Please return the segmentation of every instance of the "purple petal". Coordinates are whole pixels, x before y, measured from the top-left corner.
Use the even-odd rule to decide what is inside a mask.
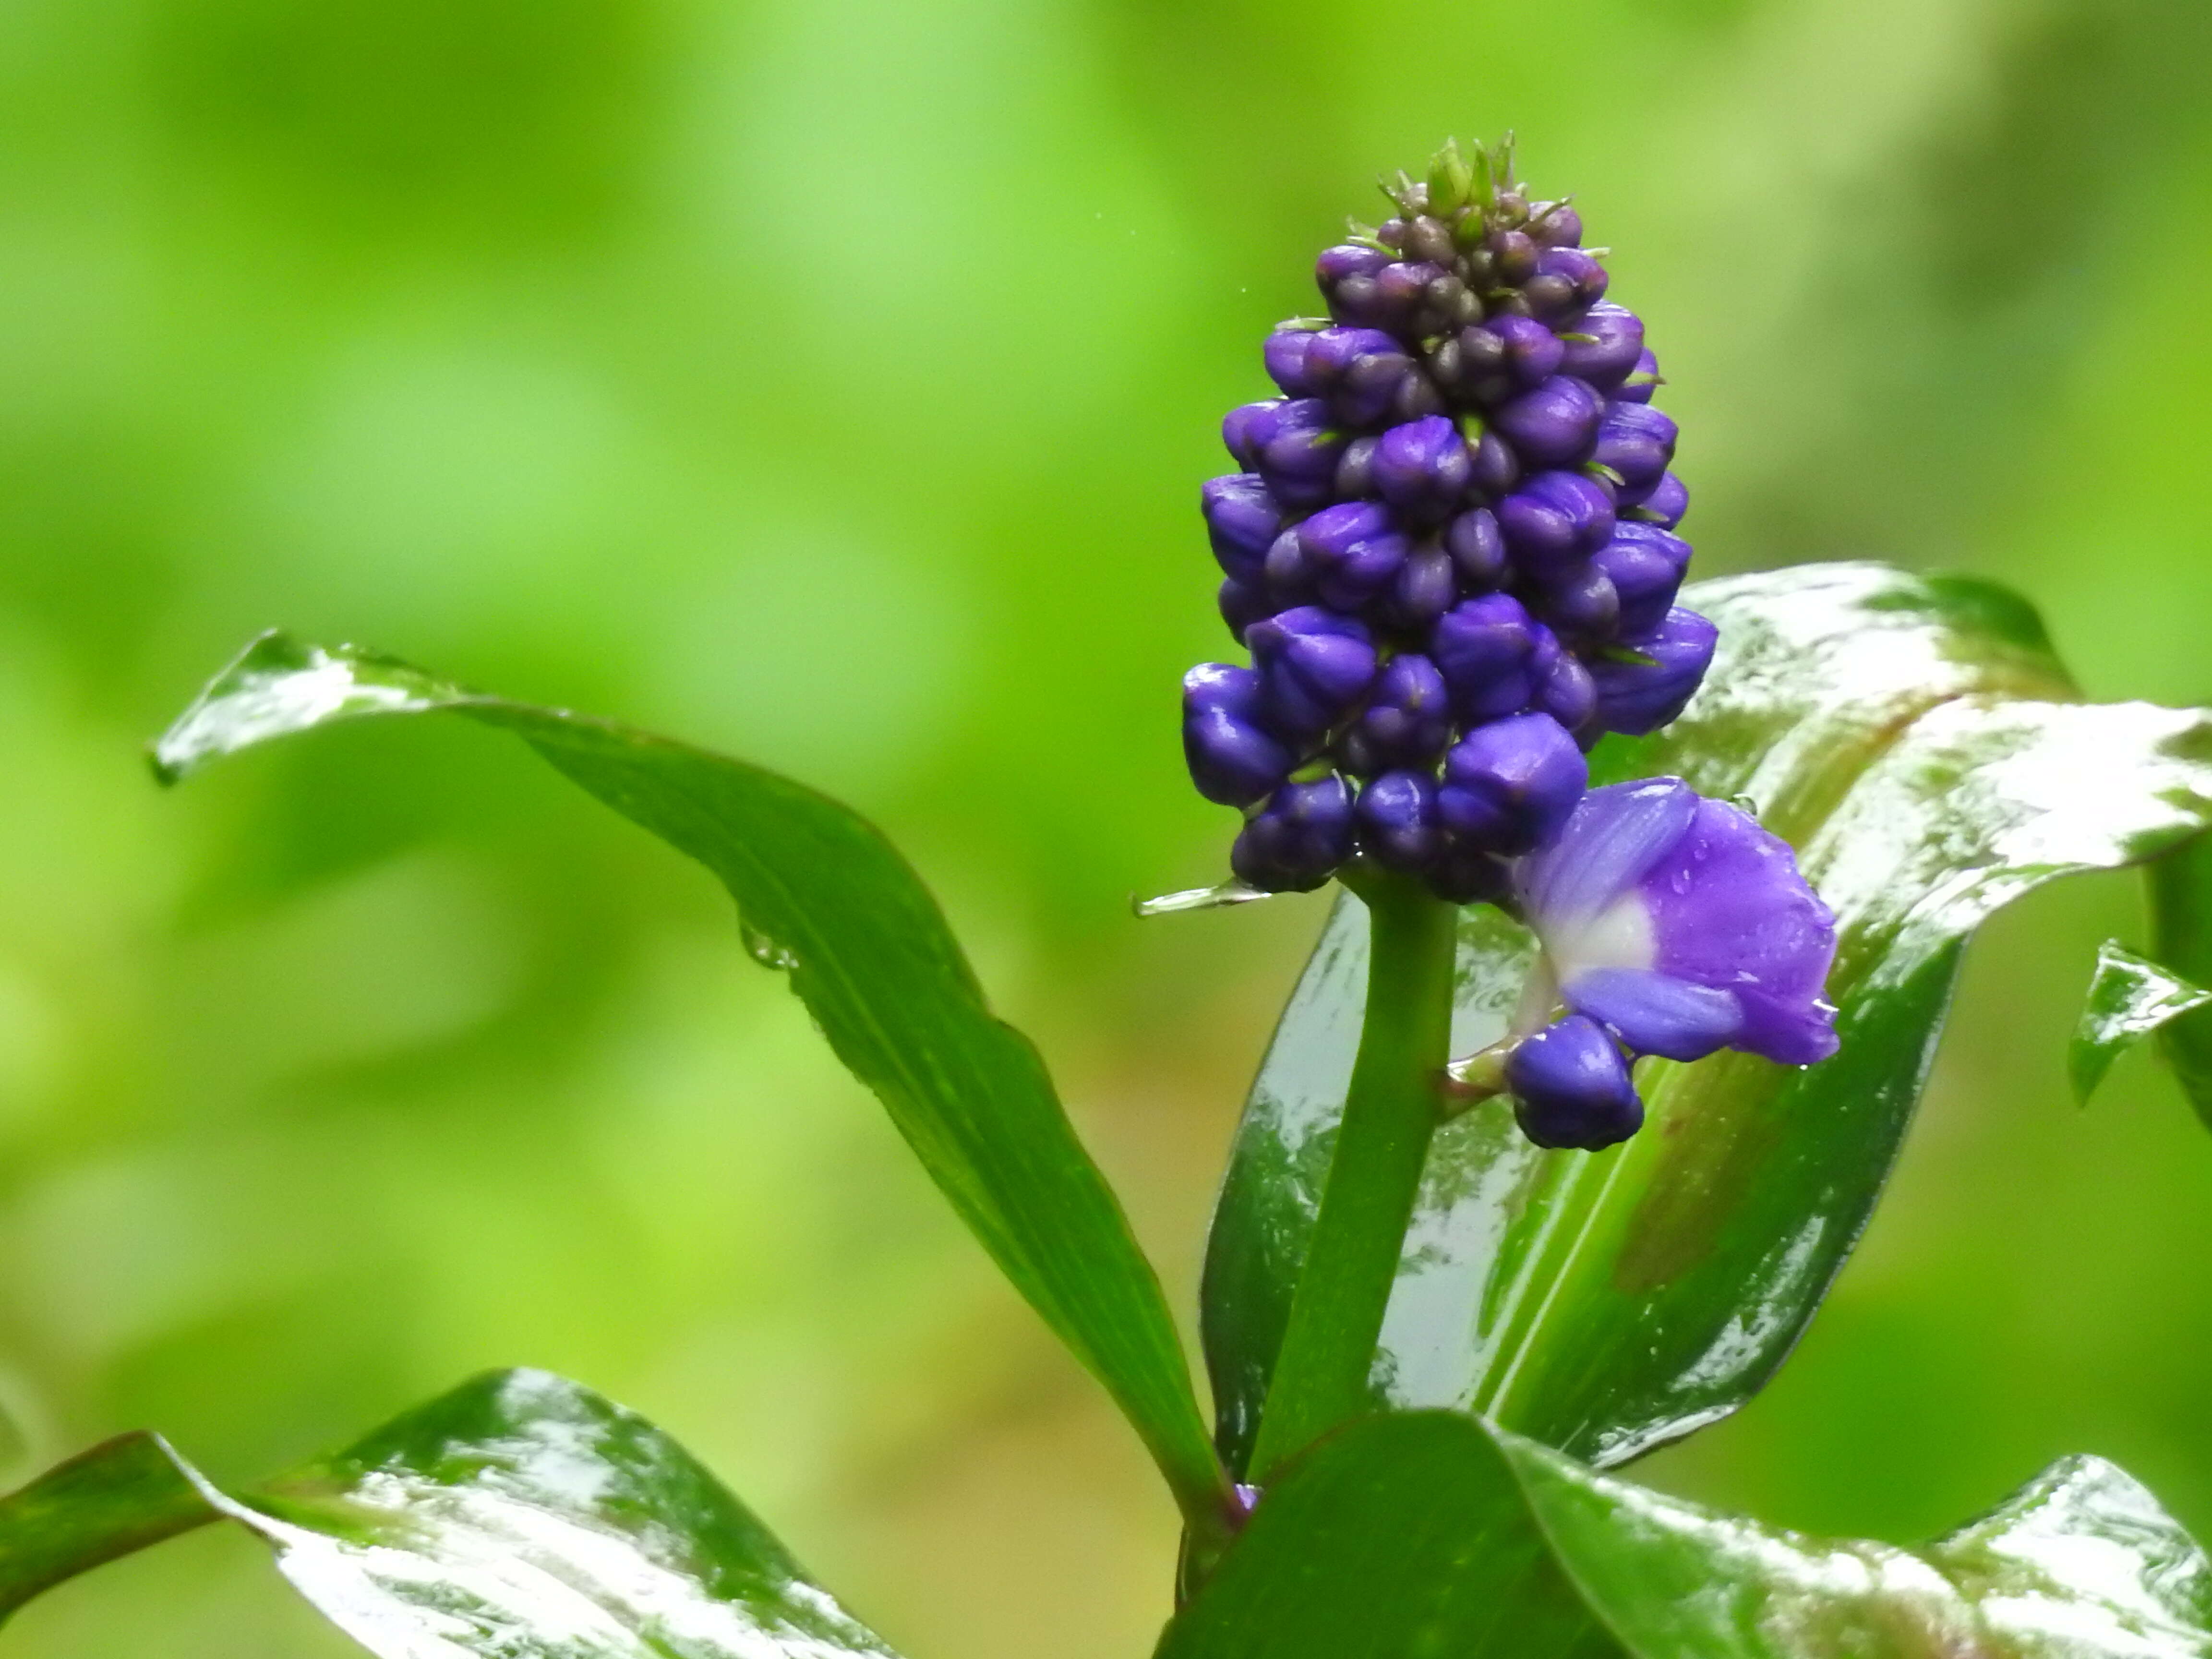
[[[1561,987],[1566,1006],[1605,1024],[1632,1051],[1680,1060],[1696,1060],[1739,1040],[1746,1024],[1745,1011],[1732,993],[1656,971],[1604,967],[1583,974]]]
[[[1698,797],[1680,779],[1662,778],[1603,787],[1586,793],[1558,838],[1522,861],[1518,877],[1523,914],[1549,948],[1553,936],[1586,924],[1635,887],[1648,871],[1679,842],[1698,811]],[[1571,951],[1561,967],[1572,972]]]
[[[1745,1028],[1735,1045],[1786,1063],[1809,1064],[1836,1051],[1832,1010],[1822,996],[1836,942],[1833,915],[1805,883],[1789,846],[1732,805],[1699,799],[1692,823],[1637,879],[1651,921],[1657,969],[1661,973],[1732,993],[1744,1008]]]

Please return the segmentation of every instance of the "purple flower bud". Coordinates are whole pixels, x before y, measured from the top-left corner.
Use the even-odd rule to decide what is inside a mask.
[[[1492,593],[1463,602],[1441,617],[1431,636],[1430,653],[1444,678],[1456,717],[1469,726],[1519,713],[1529,706],[1537,688],[1532,667],[1538,637],[1550,641],[1549,631],[1533,621],[1519,601],[1504,593]]]
[[[1486,429],[1474,444],[1472,475],[1474,488],[1493,501],[1512,489],[1520,479],[1522,471],[1518,457],[1496,432]]]
[[[1310,377],[1307,366],[1308,354],[1317,337],[1313,330],[1285,324],[1272,331],[1263,346],[1263,363],[1267,374],[1288,398],[1304,398],[1317,395],[1321,388]]]
[[[1619,631],[1621,600],[1607,568],[1595,557],[1555,573],[1529,592],[1526,599],[1532,613],[1559,635],[1581,641],[1608,641]]]
[[[1601,393],[1613,392],[1632,374],[1644,354],[1644,325],[1636,313],[1612,302],[1601,302],[1592,307],[1573,331],[1593,337],[1565,342],[1559,371],[1581,379]],[[1649,402],[1649,392],[1631,401]]]
[[[1520,1042],[1505,1061],[1506,1079],[1514,1097],[1516,1120],[1528,1139],[1539,1146],[1596,1151],[1625,1140],[1641,1127],[1644,1115],[1626,1057],[1598,1023],[1581,1015],[1569,1015]]]
[[[1316,261],[1316,281],[1324,295],[1328,294],[1335,284],[1351,277],[1371,277],[1392,260],[1389,255],[1370,247],[1355,244],[1340,244],[1324,250]]]
[[[1275,614],[1284,607],[1261,580],[1247,581],[1233,577],[1224,580],[1218,591],[1217,603],[1220,613],[1232,636],[1243,642],[1251,623]]]
[[[1670,611],[1655,631],[1622,641],[1650,662],[1599,659],[1590,669],[1597,696],[1596,724],[1602,729],[1633,736],[1647,734],[1669,723],[1680,714],[1701,683],[1716,648],[1717,632],[1710,620],[1680,606]]]
[[[1449,419],[1437,416],[1395,427],[1382,435],[1373,462],[1374,480],[1383,498],[1404,514],[1425,521],[1443,517],[1465,498],[1472,477],[1471,458],[1457,429]]]
[[[1547,280],[1562,280],[1567,284],[1571,295],[1569,308],[1578,313],[1592,306],[1604,296],[1608,283],[1607,274],[1595,258],[1577,247],[1551,247],[1544,250],[1538,259],[1537,274],[1524,289],[1533,303],[1536,299],[1535,284]]]
[[[1275,793],[1261,813],[1249,821],[1232,845],[1230,860],[1233,873],[1251,885],[1268,891],[1304,891],[1320,887],[1352,854],[1353,840],[1352,798],[1344,779],[1333,775],[1315,782],[1288,782]]]
[[[1688,543],[1654,525],[1631,522],[1620,525],[1611,542],[1592,559],[1611,580],[1619,599],[1618,633],[1631,637],[1641,637],[1659,629],[1673,605],[1692,553]]]
[[[1443,837],[1437,811],[1437,788],[1434,781],[1424,772],[1404,769],[1384,772],[1361,789],[1356,810],[1359,842],[1364,850],[1386,868],[1418,872],[1431,863],[1442,850]]]
[[[1607,544],[1615,531],[1616,520],[1613,500],[1595,480],[1576,471],[1553,471],[1536,474],[1501,501],[1497,516],[1506,548],[1522,573],[1539,581],[1574,567]]]
[[[1613,395],[1619,398],[1648,404],[1658,386],[1662,383],[1656,357],[1653,353],[1647,349],[1642,352],[1631,373]]]
[[[1366,706],[1340,741],[1339,750],[1349,771],[1370,776],[1394,768],[1432,766],[1449,740],[1450,720],[1447,690],[1441,673],[1426,655],[1402,652],[1381,668]]]
[[[1666,414],[1644,404],[1616,400],[1607,404],[1598,430],[1591,459],[1611,469],[1620,478],[1623,497],[1632,499],[1656,489],[1674,456],[1677,434],[1676,423]]]
[[[1249,624],[1244,636],[1263,683],[1263,706],[1272,726],[1294,737],[1317,737],[1341,720],[1370,686],[1376,671],[1376,653],[1366,629],[1358,620],[1317,607],[1302,605]]]
[[[1663,529],[1673,529],[1687,512],[1688,498],[1686,489],[1676,476],[1668,471],[1640,500],[1622,501],[1621,516],[1633,520],[1654,524]]]
[[[1528,234],[1542,246],[1567,247],[1579,246],[1583,228],[1579,215],[1571,205],[1563,202],[1553,204],[1533,217],[1528,227]]]
[[[1566,821],[1588,785],[1588,767],[1584,756],[1569,732],[1547,714],[1525,714],[1478,725],[1447,752],[1437,801],[1440,821],[1468,847],[1499,855],[1518,855],[1530,851],[1553,836]]]
[[[1565,649],[1549,629],[1538,623],[1534,629],[1529,670],[1534,684],[1533,708],[1554,718],[1564,728],[1583,738],[1596,709],[1596,690],[1591,672],[1578,657]]]
[[[1587,456],[1602,412],[1602,401],[1588,385],[1570,376],[1555,375],[1536,388],[1501,405],[1494,413],[1493,426],[1528,466],[1559,466],[1577,464]]]
[[[1370,425],[1392,411],[1407,380],[1419,378],[1413,359],[1391,335],[1372,328],[1331,328],[1314,335],[1303,361],[1305,378],[1316,395],[1327,397],[1338,416],[1353,425]]]
[[[1237,463],[1248,472],[1255,471],[1255,461],[1262,434],[1256,429],[1264,422],[1267,431],[1273,429],[1275,413],[1281,406],[1281,399],[1242,404],[1230,410],[1222,422],[1222,434],[1224,446]]]
[[[1431,358],[1431,364],[1446,384],[1462,392],[1490,402],[1504,395],[1510,384],[1505,338],[1491,325],[1471,325],[1462,329]]]
[[[1493,232],[1485,240],[1484,246],[1491,256],[1493,272],[1498,280],[1509,285],[1522,283],[1536,272],[1542,249],[1526,232],[1508,229]]]
[[[1509,896],[1511,884],[1511,866],[1474,844],[1446,833],[1443,849],[1424,872],[1432,890],[1441,898],[1454,903],[1495,902]]]
[[[1508,315],[1493,319],[1487,326],[1498,336],[1503,347],[1504,368],[1512,392],[1533,391],[1559,371],[1567,348],[1553,331],[1533,318]]]
[[[1319,399],[1302,398],[1256,407],[1262,411],[1251,416],[1240,433],[1252,452],[1249,469],[1260,474],[1276,499],[1291,507],[1309,508],[1325,504],[1332,496],[1336,470],[1347,439],[1334,427],[1327,405]]]
[[[1632,1050],[1690,1060],[1727,1045],[1787,1064],[1811,1064],[1835,1052],[1834,1010],[1822,993],[1836,945],[1833,916],[1806,885],[1788,846],[1734,806],[1699,797],[1679,779],[1662,778],[1589,791],[1557,837],[1521,862],[1515,875],[1521,910],[1539,939],[1559,995],[1575,1012],[1601,1021]]]
[[[1451,555],[1432,539],[1423,543],[1407,556],[1383,599],[1382,619],[1389,625],[1410,634],[1425,635],[1460,597],[1461,578]]]
[[[1455,515],[1445,529],[1443,544],[1463,585],[1473,593],[1497,587],[1503,580],[1506,569],[1506,551],[1498,518],[1487,508],[1473,508]]]
[[[1289,589],[1311,588],[1328,607],[1355,611],[1389,585],[1407,557],[1408,544],[1382,505],[1370,501],[1352,501],[1325,507],[1281,534],[1267,556],[1265,570],[1271,583]]]
[[[1351,439],[1340,458],[1334,483],[1334,494],[1342,501],[1374,495],[1373,460],[1380,439],[1370,435]]]
[[[1261,718],[1261,678],[1253,670],[1219,664],[1203,664],[1191,670],[1183,678],[1183,734],[1186,758],[1194,784],[1204,798],[1219,804],[1242,807],[1265,798],[1285,781],[1296,762],[1291,750],[1265,728]]]
[[[1282,512],[1257,474],[1226,475],[1208,480],[1201,488],[1201,507],[1214,555],[1225,574],[1246,581],[1256,580],[1267,550],[1281,526]]]

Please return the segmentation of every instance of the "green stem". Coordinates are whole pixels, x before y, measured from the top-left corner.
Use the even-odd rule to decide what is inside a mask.
[[[1370,873],[1356,888],[1370,911],[1369,981],[1362,1036],[1319,1213],[1274,1367],[1249,1478],[1264,1484],[1279,1465],[1327,1431],[1370,1408],[1368,1380],[1439,1108],[1439,1088],[1449,1051],[1458,911],[1409,878]]]

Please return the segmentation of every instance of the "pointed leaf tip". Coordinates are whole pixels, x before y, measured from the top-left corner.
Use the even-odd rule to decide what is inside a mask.
[[[2212,994],[2159,963],[2110,939],[2101,945],[2078,1024],[2069,1047],[2068,1070],[2077,1105],[2085,1106],[2119,1054],[2181,1016],[2212,1002]]]

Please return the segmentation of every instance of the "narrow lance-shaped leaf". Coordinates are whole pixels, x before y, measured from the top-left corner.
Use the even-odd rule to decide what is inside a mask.
[[[2148,869],[2155,959],[2170,971],[2197,984],[2212,984],[2212,836],[2200,837],[2154,862]],[[2183,1012],[2160,1030],[2160,1048],[2201,1120],[2212,1127],[2212,1007]]]
[[[236,1495],[218,1490],[150,1435],[114,1442],[0,1504],[0,1611],[44,1586],[10,1578],[15,1550],[43,1527],[104,1524],[133,1548],[190,1524],[227,1516],[270,1541],[284,1577],[325,1615],[380,1659],[888,1659],[892,1651],[811,1581],[755,1517],[680,1447],[642,1419],[569,1382],[542,1372],[509,1371],[484,1376],[397,1419],[345,1451]]]
[[[1074,1134],[1035,1047],[991,1013],[969,966],[922,882],[883,836],[848,808],[788,779],[730,758],[596,720],[470,692],[389,658],[349,647],[325,651],[272,634],[257,641],[209,687],[154,750],[160,775],[173,780],[206,759],[344,719],[450,712],[515,732],[573,782],[710,869],[732,894],[754,955],[785,972],[843,1063],[878,1096],[937,1184],[1010,1279],[1115,1397],[1149,1447],[1187,1513],[1203,1527],[1220,1514],[1222,1486],[1164,1297],[1112,1193]]]
[[[1989,1516],[1921,1549],[1815,1539],[1720,1515],[1602,1474],[1536,1443],[1455,1413],[1419,1413],[1370,1417],[1325,1442],[1290,1468],[1206,1586],[1166,1632],[1158,1659],[1317,1659],[1547,1655],[1568,1659],[2200,1659],[2212,1639],[2212,1569],[2201,1549],[2142,1486],[2100,1459],[2063,1459]]]
[[[1999,905],[2056,875],[2148,859],[2200,830],[2212,815],[2212,715],[2142,705],[2080,705],[2022,602],[1986,584],[1846,564],[1814,567],[1695,586],[1686,600],[1720,624],[1723,649],[1703,692],[1668,732],[1596,751],[1599,780],[1674,774],[1713,798],[1747,798],[1764,823],[1798,848],[1804,872],[1838,915],[1841,945],[1829,989],[1840,1008],[1841,1054],[1803,1071],[1732,1053],[1689,1066],[1646,1060],[1638,1071],[1650,1121],[1624,1146],[1600,1154],[1535,1150],[1519,1135],[1502,1100],[1480,1105],[1437,1134],[1370,1380],[1377,1403],[1466,1407],[1600,1464],[1617,1463],[1729,1413],[1762,1384],[1788,1352],[1860,1234],[1897,1152],[1931,1056],[1966,936]],[[1212,1227],[1204,1289],[1204,1331],[1224,1450],[1242,1467],[1314,1216],[1358,1034],[1366,949],[1356,900],[1340,904],[1282,1020],[1247,1108]],[[1501,1036],[1531,959],[1532,941],[1493,910],[1464,915],[1454,1049],[1468,1054]]]
[[[2113,940],[2101,945],[2076,1031],[2069,1045],[2069,1074],[2078,1103],[2085,1105],[2120,1053],[2175,1020],[2212,1001],[2212,994]]]

